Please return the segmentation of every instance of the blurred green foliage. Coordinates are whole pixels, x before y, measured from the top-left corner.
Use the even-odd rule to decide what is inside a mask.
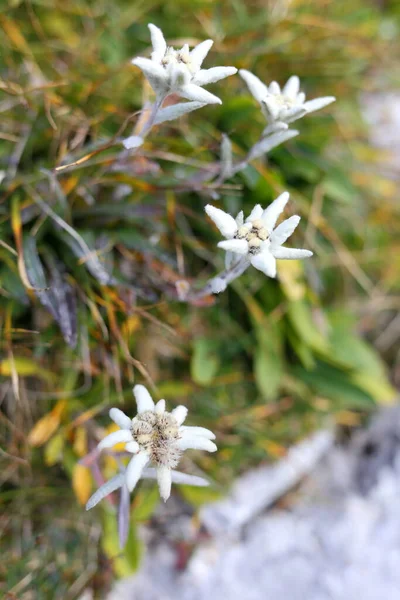
[[[6,565],[9,591],[29,600],[32,581],[24,581],[23,560],[40,543],[62,548],[70,571],[55,561],[54,578],[34,598],[75,597],[93,575],[98,557],[84,550],[99,539],[82,527],[53,540],[52,523],[58,520],[54,499],[75,496],[82,503],[96,485],[88,470],[77,469],[77,462],[105,434],[108,407],[118,405],[131,415],[135,410],[131,389],[134,380],[145,383],[172,406],[183,402],[190,409],[190,422],[215,430],[220,450],[216,455],[185,458],[182,469],[203,471],[215,482],[212,490],[174,489],[193,505],[224,492],[234,477],[249,466],[281,456],[289,444],[328,421],[354,425],[379,402],[390,402],[394,396],[381,359],[369,343],[396,306],[400,284],[398,244],[395,240],[396,182],[381,174],[381,154],[370,147],[359,109],[360,94],[398,85],[398,3],[289,0],[211,2],[206,0],[160,2],[95,0],[9,0],[1,16],[0,103],[0,168],[3,179],[0,212],[1,437],[4,490],[0,495],[1,517],[11,553]],[[217,161],[222,132],[230,135],[238,158],[256,141],[264,124],[262,115],[238,76],[211,87],[223,99],[222,107],[208,106],[177,122],[155,128],[139,156],[130,156],[109,141],[127,134],[150,90],[129,59],[149,51],[148,21],[159,25],[172,44],[195,43],[209,37],[216,41],[205,66],[230,65],[251,70],[264,80],[284,82],[293,72],[299,75],[308,97],[335,95],[338,103],[297,123],[301,134],[223,185],[217,205],[233,213],[270,202],[285,188],[291,192],[290,210],[304,217],[293,244],[312,248],[316,256],[305,264],[280,262],[278,282],[250,269],[223,294],[195,306],[168,299],[177,279],[203,281],[223,265],[223,256],[215,248],[217,239],[202,210],[210,195],[206,185],[198,192],[185,188],[185,180],[200,167]],[[105,504],[84,523],[103,524],[102,548],[117,576],[137,567],[140,551],[133,526],[127,550],[122,556],[116,544],[115,506]],[[153,484],[143,483],[133,501],[132,518],[138,523],[150,518],[157,501]],[[84,570],[89,576],[66,595],[64,586]],[[105,476],[113,475],[117,464],[107,457],[103,464]],[[69,501],[71,522],[84,511]],[[25,491],[31,486],[51,492],[33,496]],[[83,159],[74,166],[56,173],[55,167]],[[391,352],[383,357],[392,365]],[[18,489],[21,501],[13,504]]]

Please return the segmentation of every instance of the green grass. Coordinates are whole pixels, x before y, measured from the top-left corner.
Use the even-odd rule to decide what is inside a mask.
[[[381,358],[370,344],[399,304],[399,249],[394,237],[398,209],[396,184],[380,173],[380,154],[369,146],[358,105],[360,93],[398,85],[399,42],[386,36],[391,24],[399,27],[396,4],[381,11],[376,3],[299,0],[284,11],[284,3],[230,1],[219,5],[211,2],[57,1],[27,2],[9,1],[2,17],[0,73],[0,169],[5,172],[0,201],[1,448],[2,482],[0,505],[8,553],[4,569],[8,588],[20,599],[30,600],[33,583],[24,577],[31,571],[40,583],[35,599],[63,597],[83,570],[87,575],[76,587],[75,597],[93,577],[98,560],[106,562],[106,578],[95,586],[109,585],[112,568],[118,576],[136,568],[139,551],[133,534],[127,554],[119,556],[107,503],[87,517],[72,490],[82,503],[93,483],[87,472],[77,481],[76,462],[99,441],[109,423],[108,407],[118,405],[131,415],[135,409],[131,389],[134,382],[146,383],[172,407],[183,402],[190,409],[190,422],[215,430],[220,451],[215,455],[187,458],[182,468],[202,470],[214,483],[210,492],[174,489],[194,505],[225,491],[234,477],[252,465],[279,457],[291,443],[328,422],[355,425],[379,403],[393,398],[384,363],[393,367],[396,355],[392,347]],[[154,128],[140,158],[127,158],[110,140],[130,133],[138,111],[151,92],[130,59],[149,50],[148,21],[160,25],[170,42],[216,40],[204,66],[227,65],[250,69],[264,80],[284,82],[293,72],[299,75],[308,98],[335,94],[337,103],[296,123],[301,134],[227,182],[214,203],[232,213],[270,202],[284,189],[291,191],[289,210],[303,217],[292,244],[312,248],[316,255],[306,263],[280,263],[280,281],[272,281],[252,269],[220,296],[192,306],[169,299],[176,281],[184,277],[199,285],[223,266],[223,253],[214,250],[219,237],[206,219],[203,208],[210,199],[206,185],[199,193],[183,185],[198,168],[218,159],[222,132],[231,136],[237,158],[243,157],[264,127],[262,115],[238,75],[209,88],[223,99],[223,106],[209,106],[179,121]],[[149,500],[153,485],[145,484],[134,501],[133,519],[148,503],[147,519],[156,499]],[[105,473],[111,476],[117,467],[106,460]],[[57,172],[54,168],[81,160],[78,164]]]

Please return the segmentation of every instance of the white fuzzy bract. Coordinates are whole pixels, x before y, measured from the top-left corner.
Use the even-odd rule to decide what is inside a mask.
[[[268,134],[288,128],[288,124],[310,113],[320,109],[330,104],[335,101],[335,97],[329,96],[306,101],[306,97],[304,93],[300,91],[300,79],[295,75],[290,77],[282,89],[278,83],[274,81],[269,85],[264,84],[258,77],[246,70],[242,69],[238,72],[248,86],[249,90],[253,96],[259,103],[265,117],[269,124],[263,134]]]
[[[165,39],[161,30],[153,24],[149,24],[153,49],[150,59],[139,57],[132,60],[133,64],[140,68],[156,93],[160,97],[165,97],[170,94],[174,93],[189,100],[206,104],[221,104],[221,99],[205,90],[202,86],[218,81],[237,72],[235,67],[219,67],[203,70],[201,66],[213,43],[212,39],[203,41],[190,51],[186,43],[179,51],[167,46]]]
[[[208,485],[207,481],[201,478],[187,475],[173,470],[177,465],[184,450],[189,449],[205,450],[212,453],[218,449],[212,440],[216,437],[211,431],[202,427],[192,427],[183,425],[188,412],[186,407],[180,405],[168,413],[165,409],[165,400],[161,399],[155,404],[146,388],[142,385],[136,385],[133,390],[137,404],[138,415],[131,419],[118,408],[112,408],[109,413],[112,420],[117,424],[120,429],[106,436],[98,445],[99,449],[111,448],[118,443],[125,443],[125,449],[134,455],[128,464],[123,477],[117,476],[105,484],[92,496],[87,505],[87,509],[91,508],[101,500],[104,496],[125,484],[131,492],[139,480],[144,477],[157,479],[161,497],[166,501],[170,495],[172,481],[194,485]],[[145,469],[150,463],[155,469]]]
[[[218,247],[223,248],[227,253],[227,269],[233,262],[233,255],[246,257],[250,264],[273,279],[276,275],[276,259],[300,259],[309,257],[313,254],[310,250],[287,248],[282,245],[291,235],[300,221],[300,217],[295,215],[284,221],[279,226],[275,227],[277,221],[289,199],[289,192],[284,192],[269,206],[265,210],[259,205],[255,206],[245,221],[243,211],[235,218],[210,204],[205,207],[205,211],[214,222],[226,240],[218,243]]]

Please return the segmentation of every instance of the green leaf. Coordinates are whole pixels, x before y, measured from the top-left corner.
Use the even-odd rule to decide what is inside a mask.
[[[352,381],[351,376],[336,368],[320,361],[313,370],[308,371],[300,367],[295,367],[292,372],[301,380],[308,384],[314,392],[321,396],[334,400],[337,409],[352,408],[360,408],[366,410],[370,409],[374,404],[374,400],[372,396],[358,386]]]
[[[282,346],[281,332],[279,326],[271,320],[266,320],[265,326],[257,328],[258,345],[255,351],[254,358],[254,375],[257,386],[260,392],[266,400],[272,400],[276,398],[279,390],[284,372],[284,364]]]
[[[184,498],[188,502],[195,507],[199,507],[204,504],[210,502],[215,502],[221,498],[221,493],[216,490],[209,487],[198,487],[187,485],[179,485],[179,491]]]
[[[207,338],[199,338],[194,341],[192,358],[191,363],[191,374],[193,381],[199,385],[205,386],[210,384],[216,375],[219,365],[219,359],[214,350],[214,343]]]
[[[313,321],[310,308],[304,301],[299,300],[297,301],[293,301],[288,304],[288,310],[287,312],[290,323],[297,334],[302,341],[313,350],[324,352],[328,349],[328,343],[317,328],[316,324]]]
[[[105,509],[102,517],[103,527],[102,546],[103,550],[112,563],[115,574],[119,577],[125,577],[134,573],[138,568],[142,552],[142,542],[138,539],[135,525],[131,521],[127,542],[123,550],[119,545],[118,526],[115,512]]]

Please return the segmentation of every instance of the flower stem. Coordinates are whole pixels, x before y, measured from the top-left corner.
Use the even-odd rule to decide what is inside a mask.
[[[184,290],[182,285],[180,290],[178,286],[178,294],[181,301],[189,302],[197,300],[209,295],[219,293],[225,290],[229,283],[230,283],[241,275],[248,267],[250,263],[247,257],[242,257],[239,261],[233,264],[233,266],[225,270],[209,280],[201,290]]]

